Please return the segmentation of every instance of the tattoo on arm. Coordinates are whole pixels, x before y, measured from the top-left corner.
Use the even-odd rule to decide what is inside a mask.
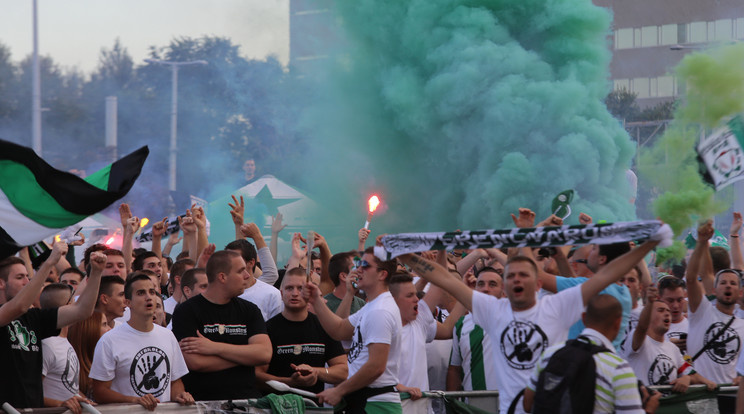
[[[434,270],[434,266],[417,256],[413,256],[411,260],[413,262],[413,266],[412,266],[415,271],[419,273],[423,273],[430,272]]]

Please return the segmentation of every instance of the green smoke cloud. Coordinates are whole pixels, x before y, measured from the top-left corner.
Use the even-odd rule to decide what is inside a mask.
[[[336,3],[349,45],[340,67],[329,68],[316,105],[306,116],[319,141],[314,159],[324,174],[312,177],[324,199],[357,215],[360,226],[363,221],[363,203],[373,190],[380,193],[389,210],[372,224],[374,231],[411,231],[512,226],[509,213],[528,206],[544,217],[549,213],[551,199],[560,191],[571,188],[577,191],[572,208],[606,220],[627,220],[635,218],[625,174],[635,150],[627,135],[602,102],[609,91],[608,70],[610,54],[607,42],[611,18],[608,12],[586,0],[469,1],[461,0],[362,0]]]
[[[660,194],[653,204],[654,213],[672,226],[675,234],[679,235],[698,220],[711,218],[715,215],[726,210],[731,201],[730,189],[719,194],[701,180],[696,159],[695,145],[702,133],[708,134],[726,118],[744,110],[744,44],[735,44],[704,52],[690,54],[683,59],[674,71],[679,79],[687,85],[686,94],[666,132],[652,148],[642,154],[639,168],[642,177],[650,183]],[[670,252],[664,256],[679,258],[679,251],[683,255],[685,250],[677,248],[675,254]]]

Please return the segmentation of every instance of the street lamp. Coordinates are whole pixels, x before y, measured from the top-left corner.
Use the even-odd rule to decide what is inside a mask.
[[[144,59],[145,62],[150,63],[170,66],[172,71],[172,94],[171,117],[170,155],[169,160],[169,191],[176,191],[177,135],[177,96],[178,74],[178,69],[180,66],[195,65],[206,65],[207,61],[203,60],[187,61],[178,62],[153,59]]]
[[[34,0],[32,4],[33,14],[32,18],[33,22],[33,42],[32,65],[32,145],[35,152],[41,157],[42,153],[41,109],[41,95],[40,66],[38,52],[38,15],[37,0]]]

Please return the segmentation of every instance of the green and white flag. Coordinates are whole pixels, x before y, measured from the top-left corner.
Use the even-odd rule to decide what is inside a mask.
[[[83,179],[75,175],[55,169],[38,156],[33,150],[4,140],[0,140],[0,260],[14,254],[23,247],[33,244],[57,233],[64,228],[81,221],[87,217],[104,209],[127,194],[136,180],[149,153],[148,147],[143,147]]]
[[[701,172],[705,181],[713,185],[717,191],[737,181],[744,179],[744,120],[741,115],[737,115],[727,122],[725,126],[716,130],[710,135],[701,140],[697,146],[698,160],[701,165]]]

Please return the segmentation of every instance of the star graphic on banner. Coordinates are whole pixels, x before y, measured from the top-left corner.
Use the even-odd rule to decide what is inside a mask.
[[[294,198],[280,199],[274,198],[267,184],[264,187],[258,192],[254,198],[255,200],[264,205],[267,209],[267,214],[274,216],[278,213],[278,207],[300,200],[300,198]]]

